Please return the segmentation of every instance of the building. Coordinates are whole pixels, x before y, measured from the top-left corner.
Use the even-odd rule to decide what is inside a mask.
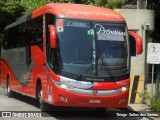
[[[151,72],[150,68],[150,65],[146,63],[147,59],[147,48],[148,42],[152,42],[153,38],[152,40],[151,34],[153,30],[154,32],[155,14],[154,10],[142,9],[116,9],[116,11],[120,12],[124,17],[126,19],[127,23],[129,29],[136,32],[137,33],[142,37],[143,41],[143,51],[141,55],[136,55],[131,57],[131,81],[130,92],[129,103],[139,103],[143,102],[138,93],[136,92],[141,93],[145,91],[150,91],[150,86],[147,84],[151,81],[151,77],[150,72]],[[138,5],[137,3],[137,8],[141,8],[139,3]],[[144,8],[146,7],[141,7]]]

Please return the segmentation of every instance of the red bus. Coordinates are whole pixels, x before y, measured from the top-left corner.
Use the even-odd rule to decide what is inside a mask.
[[[130,51],[132,44],[130,44],[128,31],[125,19],[118,13],[110,9],[106,8],[93,6],[72,4],[56,3],[49,3],[37,9],[30,14],[23,17],[6,27],[4,31],[4,37],[1,52],[1,75],[0,84],[6,88],[9,97],[13,95],[13,91],[25,95],[38,99],[40,103],[40,107],[42,111],[46,110],[46,103],[56,106],[71,106],[80,107],[103,108],[101,109],[110,108],[126,108],[128,104],[129,89],[130,83]],[[142,42],[140,38],[136,33],[130,32],[132,37],[132,41],[136,42],[133,47],[138,50],[137,54],[141,54],[142,50]]]

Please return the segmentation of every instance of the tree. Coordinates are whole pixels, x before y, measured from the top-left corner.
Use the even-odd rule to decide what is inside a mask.
[[[57,3],[55,2],[64,3],[74,3],[74,1],[72,0],[33,0],[35,1],[29,0],[21,0],[21,3],[24,7],[25,5],[26,10],[24,14],[26,14],[44,5],[51,2]]]
[[[158,0],[148,0],[147,8],[150,9],[155,10],[155,29],[152,35],[153,39],[154,37],[155,42],[160,42],[160,26],[159,21],[160,23],[160,1]]]
[[[11,1],[7,0],[8,1],[4,0],[1,0],[0,3],[0,16],[1,14],[0,21],[0,44],[2,39],[4,29],[5,27],[6,26],[15,21],[21,16],[22,16],[22,12],[26,11],[25,10],[25,9],[20,3],[18,0]]]
[[[91,5],[102,6],[112,8],[119,8],[127,2],[129,0],[33,0],[35,1],[29,0],[21,0],[22,5],[26,7],[26,9],[25,14],[30,12],[37,8],[39,8],[39,7],[44,5],[44,4],[52,2],[67,3],[71,3],[82,4]]]
[[[26,8],[26,11],[24,11],[24,14],[26,14],[41,6],[51,1],[52,0],[32,0],[34,1],[30,0],[21,0],[21,4]]]
[[[120,8],[125,5],[125,3],[129,0],[108,0],[107,2],[107,6],[110,8],[115,9],[116,8]]]
[[[25,10],[25,8],[21,5],[19,1],[14,1],[10,2],[10,1],[1,0],[0,3],[0,7],[1,5],[0,10],[1,17],[0,20],[0,32],[1,34],[3,30],[5,26],[6,26],[11,23],[15,21],[21,16],[22,16],[22,12],[26,11]]]

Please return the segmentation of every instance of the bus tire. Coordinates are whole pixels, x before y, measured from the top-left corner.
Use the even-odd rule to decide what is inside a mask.
[[[37,96],[39,103],[40,110],[43,112],[43,111],[47,111],[48,108],[46,103],[43,101],[43,97],[41,96],[43,96],[42,85],[40,83],[37,87]]]
[[[7,82],[6,86],[7,96],[9,97],[13,97],[13,91],[12,93],[11,89],[10,85],[11,87],[10,82],[10,78],[11,77],[7,76]]]
[[[44,102],[42,98],[42,94],[43,94],[41,89],[40,93],[41,91],[40,95],[41,93],[41,98],[39,100],[40,104],[40,108],[42,112],[45,111],[47,111],[48,110],[47,103]]]

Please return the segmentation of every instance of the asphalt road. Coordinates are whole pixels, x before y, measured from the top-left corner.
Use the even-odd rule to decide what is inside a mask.
[[[112,109],[107,109],[105,113],[98,112],[94,110],[83,108],[71,108],[61,107],[54,109],[56,108],[52,106],[48,106],[50,107],[50,111],[48,112],[41,113],[39,108],[37,107],[39,106],[37,101],[32,98],[24,96],[19,94],[15,94],[14,97],[10,98],[8,98],[4,89],[0,86],[0,116],[2,116],[2,111],[3,113],[3,117],[0,117],[0,120],[58,120],[72,120],[102,120],[126,120],[153,120],[153,119],[141,117],[123,117],[126,114],[128,114],[133,111],[128,110]],[[12,118],[8,117],[5,117],[6,114],[9,114],[5,112],[10,112],[8,113],[12,115]],[[35,116],[35,113],[38,117],[37,118],[29,115],[33,112]],[[17,118],[16,115],[20,115],[21,116]],[[117,117],[117,115],[120,115],[121,117]],[[26,117],[24,119],[24,116],[28,116]],[[27,117],[30,116],[30,118]],[[114,118],[113,116],[114,114]]]

